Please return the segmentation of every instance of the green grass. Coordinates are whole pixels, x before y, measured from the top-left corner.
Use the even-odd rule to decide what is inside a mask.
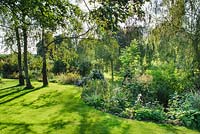
[[[81,90],[80,88],[73,86],[66,86],[50,83],[49,87],[42,88],[42,83],[33,82],[35,89],[23,90],[24,87],[20,86],[14,86],[17,84],[17,80],[12,80],[2,79],[3,83],[0,83],[0,134],[197,134],[200,132],[181,127],[177,127],[169,125],[165,125],[148,122],[144,122],[126,119],[119,118],[110,114],[104,113],[86,105],[80,98]]]

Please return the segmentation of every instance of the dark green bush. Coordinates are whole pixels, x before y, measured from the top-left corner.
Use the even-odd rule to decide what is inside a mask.
[[[29,77],[34,80],[42,81],[42,75],[41,70],[30,70],[29,73]]]
[[[200,111],[192,110],[188,111],[186,111],[180,114],[180,117],[179,117],[184,126],[191,128],[200,130]]]
[[[95,70],[92,70],[89,76],[89,78],[94,80],[99,79],[100,80],[104,80],[104,76],[103,73],[100,72],[100,70],[93,69]]]
[[[18,65],[16,64],[5,63],[4,65],[3,63],[2,70],[2,77],[5,78],[18,78],[18,73],[17,75],[18,71]]]
[[[190,98],[190,99],[187,100],[190,101],[193,108],[194,109],[199,110],[200,112],[200,92],[196,92],[189,94]]]
[[[78,68],[79,68],[79,72],[81,76],[85,76],[89,74],[92,68],[92,65],[90,61],[82,61],[81,63],[80,61]]]
[[[141,108],[135,111],[135,119],[139,120],[150,121],[159,122],[161,123],[165,121],[166,120],[166,116],[164,111],[163,110],[155,109],[153,109]]]
[[[173,121],[178,121],[180,122],[179,125],[184,125],[184,126],[200,130],[200,119],[199,98],[200,97],[199,93],[195,93],[187,92],[189,93],[184,93],[180,94],[176,93],[173,95],[169,101],[167,116],[168,116],[168,120]]]
[[[156,69],[154,70],[149,70],[148,72],[151,76],[152,74],[153,80],[151,86],[151,88],[155,91],[156,95],[156,98],[160,103],[161,104],[166,108],[168,104],[168,99],[169,101],[170,95],[171,95],[175,92],[174,91],[178,90],[177,86],[175,85],[177,85],[177,81],[175,75],[174,76],[173,72],[169,72],[172,70]]]
[[[66,71],[66,64],[61,60],[57,60],[56,62],[55,60],[52,70],[52,72],[55,74],[65,73]]]
[[[104,75],[98,70],[95,69],[91,71],[91,73],[87,76],[89,77],[84,77],[76,83],[78,84],[76,85],[81,86],[86,85],[88,81],[95,80],[104,80]]]

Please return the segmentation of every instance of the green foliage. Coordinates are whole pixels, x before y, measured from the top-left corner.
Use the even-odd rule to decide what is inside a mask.
[[[200,93],[198,92],[194,92],[196,93],[191,93],[191,95],[189,101],[190,101],[192,106],[194,107],[192,108],[199,110],[200,112]]]
[[[56,62],[55,60],[52,70],[52,72],[55,74],[65,73],[66,71],[66,64],[61,60],[57,60]]]
[[[128,101],[127,92],[123,91],[123,89],[121,88],[116,88],[112,89],[112,87],[109,87],[111,91],[110,90],[109,96],[111,97],[108,97],[105,101],[105,107],[107,112],[117,115],[121,116],[122,112],[127,108],[130,106],[130,102]]]
[[[152,121],[159,122],[161,123],[165,121],[166,120],[166,116],[164,111],[163,110],[153,109],[141,108],[135,111],[135,119],[139,120]]]
[[[96,79],[97,80],[92,80],[87,82],[87,83],[83,88],[82,97],[84,101],[88,104],[96,107],[97,108],[102,110],[116,115],[120,115],[121,112],[130,105],[128,101],[127,94],[127,92],[123,92],[123,89],[121,88],[113,88],[110,84],[105,82],[104,80],[100,80]],[[91,101],[93,100],[94,102]]]
[[[125,72],[125,70],[130,69],[134,75],[135,74],[138,73],[139,69],[138,71],[140,63],[139,62],[140,56],[140,52],[138,46],[138,42],[135,40],[133,40],[130,45],[130,47],[126,47],[123,51],[122,49],[122,53],[120,57],[120,60],[122,64],[122,71]]]
[[[115,31],[118,29],[120,21],[121,22],[125,22],[126,19],[130,16],[134,14],[136,16],[141,17],[145,14],[144,13],[141,8],[145,1],[143,1],[137,0],[133,2],[129,2],[128,0],[108,1],[101,0],[97,1],[90,0],[90,2],[95,3],[97,3],[102,6],[99,6],[90,12],[90,15],[99,26],[104,30],[108,30]]]
[[[92,70],[88,77],[92,80],[96,80],[96,79],[100,80],[104,80],[104,76],[100,70],[93,69],[95,70]]]
[[[15,54],[10,54],[8,55],[4,55],[0,56],[0,73],[3,79],[4,78],[14,78],[14,79],[18,78],[18,68],[17,59],[17,55]]]
[[[14,64],[7,63],[3,64],[2,70],[3,68],[2,73],[2,77],[5,78],[18,78],[17,74],[18,70],[18,68],[17,64]]]
[[[170,97],[175,91],[178,92],[182,92],[188,87],[189,83],[185,81],[187,75],[180,74],[180,73],[175,70],[174,64],[171,64],[167,63],[169,64],[164,64],[152,67],[151,69],[147,70],[147,73],[153,77],[153,80],[151,85],[152,89],[156,92],[157,96],[157,98],[160,102],[162,104],[166,107],[168,103],[168,101]]]
[[[108,33],[105,33],[103,36],[103,41],[97,44],[96,48],[95,49],[95,54],[96,58],[101,59],[105,60],[104,61],[104,62],[108,62],[108,64],[110,60],[114,60],[117,59],[118,55],[119,57],[119,47],[118,43],[114,38],[110,37]]]
[[[134,81],[129,84],[124,86],[123,87],[124,91],[125,91],[129,92],[127,93],[129,100],[130,101],[134,103],[137,99],[139,94],[140,96],[141,94],[141,98],[143,102],[143,104],[148,102],[152,102],[156,100],[156,91],[150,86],[152,85],[148,85],[147,83],[147,85],[136,80],[132,80]]]
[[[107,83],[103,80],[90,80],[92,81],[88,81],[86,85],[84,85],[82,93],[82,97],[84,101],[88,104],[97,107],[95,108],[100,108],[102,107],[104,102],[103,102],[106,96],[105,92],[107,91]]]
[[[192,128],[196,129],[200,129],[200,124],[199,120],[200,116],[199,101],[199,93],[191,93],[179,94],[175,93],[173,97],[169,100],[169,106],[167,114],[169,120],[177,120],[183,125]]]
[[[57,78],[58,83],[66,85],[64,84],[76,84],[80,78],[80,75],[76,73],[68,73],[64,74],[65,73],[58,75]]]
[[[115,88],[111,85],[104,85],[104,81],[96,80],[95,81],[91,81],[87,84],[85,85],[82,93],[82,97],[83,99],[86,103],[104,111],[123,117],[141,120],[146,120],[158,122],[163,122],[167,119],[164,112],[163,107],[153,100],[153,96],[152,94],[148,94],[149,92],[143,88],[142,84],[136,83],[128,88],[122,87]]]
[[[125,108],[125,110],[123,110],[120,114],[120,116],[124,118],[135,119],[135,109],[133,108]]]
[[[87,61],[83,60],[82,62],[81,60],[78,66],[78,69],[81,76],[85,76],[89,74],[92,68],[92,63],[89,61]]]
[[[188,111],[186,111],[182,112],[179,116],[180,121],[182,122],[184,126],[191,128],[200,130],[200,111],[192,110]]]
[[[29,70],[29,75],[30,79],[35,80],[42,81],[42,75],[40,70]]]

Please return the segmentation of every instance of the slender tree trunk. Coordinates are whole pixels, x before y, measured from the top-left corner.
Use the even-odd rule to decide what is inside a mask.
[[[197,79],[195,83],[196,87],[196,88],[200,90],[200,82],[199,84],[200,78],[200,56],[199,45],[199,41],[197,36],[193,41],[192,41],[195,54],[195,60],[197,64],[198,73],[197,74],[197,78],[195,79]]]
[[[43,50],[42,55],[43,63],[42,70],[43,80],[43,84],[44,88],[46,86],[48,86],[47,71],[47,67],[46,58],[47,48],[45,46],[44,29],[43,27],[42,29],[42,48],[43,48],[42,52]]]
[[[112,82],[114,81],[114,66],[112,58],[110,61],[111,63],[111,70]]]
[[[29,88],[33,88],[33,86],[31,84],[28,71],[28,57],[27,59],[28,52],[27,48],[28,44],[27,29],[26,27],[23,27],[22,31],[23,30],[24,47],[24,68],[25,76],[26,84],[26,88],[31,89]]]
[[[21,45],[20,41],[19,30],[17,26],[15,30],[16,34],[17,43],[18,51],[18,62],[19,76],[19,85],[24,85],[24,77],[22,71],[22,62],[21,58],[22,60],[21,53]]]
[[[197,63],[197,68],[200,72],[200,53],[198,44],[199,44],[198,40],[196,39],[195,39],[192,41],[195,54],[195,60]]]

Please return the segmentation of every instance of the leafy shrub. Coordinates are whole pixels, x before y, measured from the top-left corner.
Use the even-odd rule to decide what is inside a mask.
[[[139,120],[152,121],[156,122],[160,122],[160,123],[165,121],[166,120],[166,116],[164,111],[163,110],[153,109],[141,108],[135,111],[135,119]]]
[[[107,90],[107,83],[105,81],[101,80],[92,80],[88,81],[86,85],[84,85],[82,93],[82,95],[81,95],[84,101],[88,104],[96,107],[97,108],[101,108],[102,110],[104,102],[104,101],[106,97],[106,93],[105,93]]]
[[[122,65],[121,69],[124,73],[126,71],[124,70],[130,69],[133,74],[139,73],[141,72],[140,67],[141,69],[141,62],[140,62],[142,59],[142,57],[139,46],[140,46],[139,42],[136,40],[131,40],[133,41],[129,44],[131,45],[122,50],[121,56],[119,58]]]
[[[18,76],[16,75],[18,71],[18,65],[16,64],[5,63],[4,65],[3,63],[2,70],[2,74],[3,78],[18,78]]]
[[[81,86],[86,85],[88,81],[93,80],[104,80],[104,75],[98,70],[92,70],[92,71],[89,75],[88,77],[84,77],[76,83],[78,84],[76,85]]]
[[[182,122],[184,126],[189,127],[191,128],[200,130],[200,111],[192,110],[188,111],[186,111],[180,114],[180,117],[179,117]]]
[[[116,115],[120,115],[120,113],[124,111],[126,107],[127,109],[130,105],[130,102],[128,100],[127,93],[125,90],[124,92],[122,88],[113,88],[115,89],[110,89],[110,93],[109,97],[105,100],[105,107],[109,113],[115,114]],[[109,88],[111,88],[110,86]]]
[[[195,110],[199,110],[200,112],[200,94],[197,92],[193,93],[191,92],[179,94],[176,92],[171,98],[169,101],[168,110],[169,112],[176,111],[176,112],[181,111]]]
[[[191,93],[191,99],[190,97],[191,105],[192,105],[194,109],[196,109],[200,111],[200,93],[198,92],[194,92],[196,93]]]
[[[175,87],[177,82],[175,76],[166,70],[158,69],[154,69],[156,70],[149,70],[149,72],[148,73],[153,76],[153,80],[151,86],[151,88],[155,91],[156,95],[156,99],[160,102],[160,104],[164,105],[164,107],[167,107],[168,103],[169,98],[170,100],[170,95],[172,95],[176,89]]]
[[[141,94],[141,99],[143,103],[144,104],[148,102],[154,102],[156,99],[156,93],[153,88],[152,88],[150,84],[148,84],[142,83],[136,80],[131,83],[127,85],[123,86],[123,90],[128,92],[127,95],[129,96],[127,96],[130,102],[135,103],[135,101],[136,101],[139,94]]]
[[[29,73],[29,77],[34,80],[37,80],[41,82],[42,80],[42,75],[41,70],[30,70]]]
[[[55,60],[52,70],[52,72],[55,74],[65,73],[66,71],[66,64],[61,60],[57,60],[56,62]]]
[[[83,62],[79,63],[79,72],[81,76],[85,76],[89,74],[91,70],[92,66],[91,62],[89,61],[81,61]]]
[[[90,96],[89,95],[85,95],[84,98],[84,100],[88,105],[93,106],[98,109],[102,109],[101,108],[103,104],[103,99],[101,95],[98,95],[94,94]]]
[[[123,91],[123,88],[115,88],[110,85],[103,80],[95,79],[97,80],[91,79],[83,87],[82,97],[83,99],[87,104],[95,106],[97,108],[102,110],[113,114],[118,115],[126,109],[124,108],[128,108],[130,104],[128,101],[127,92]]]
[[[190,128],[199,129],[200,131],[200,118],[199,101],[199,97],[200,97],[199,93],[189,93],[181,94],[175,93],[169,101],[169,106],[167,114],[169,120],[172,121],[178,121],[182,122],[178,124],[180,124]]]
[[[135,112],[134,108],[130,108],[132,107],[128,108],[124,108],[126,109],[124,111],[120,113],[120,116],[125,118],[134,119],[135,117]]]
[[[94,69],[94,71],[93,69],[89,76],[90,79],[94,79],[95,81],[95,79],[104,80],[104,75],[98,70]]]
[[[76,73],[69,73],[65,74],[61,74],[57,76],[58,83],[63,84],[76,84],[79,79],[80,79],[80,75]]]

